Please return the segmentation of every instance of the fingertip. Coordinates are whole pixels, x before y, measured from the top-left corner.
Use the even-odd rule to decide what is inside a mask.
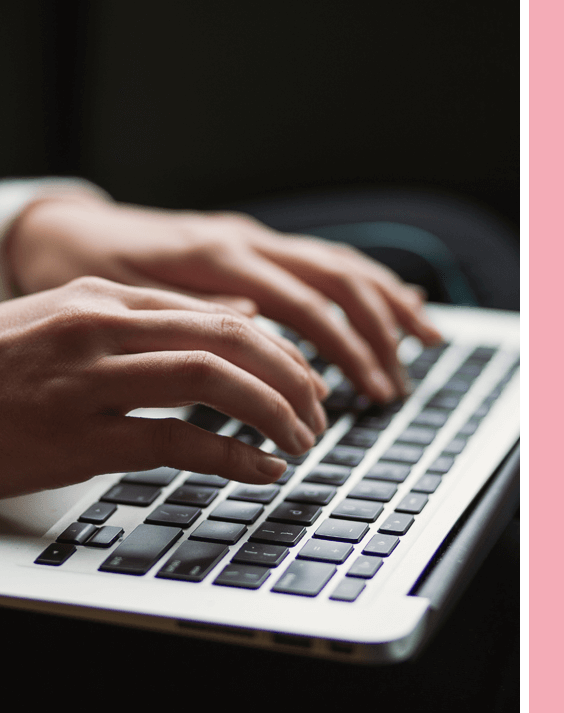
[[[258,472],[268,480],[268,482],[273,482],[279,479],[283,475],[287,468],[287,462],[284,460],[273,455],[260,452],[261,454],[256,463],[256,468]]]

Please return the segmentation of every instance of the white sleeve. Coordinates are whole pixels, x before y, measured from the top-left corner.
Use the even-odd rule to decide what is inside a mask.
[[[65,178],[51,177],[43,178],[0,180],[0,301],[13,296],[10,287],[5,264],[2,258],[3,254],[2,245],[13,224],[23,211],[30,203],[51,193],[61,193],[61,191],[73,191],[77,190],[93,192],[107,199],[111,198],[108,194],[94,184],[86,180],[78,178]]]

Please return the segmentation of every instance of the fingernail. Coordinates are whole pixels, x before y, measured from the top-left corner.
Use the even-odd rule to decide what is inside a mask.
[[[284,460],[269,454],[263,454],[257,461],[256,467],[259,472],[273,480],[280,478],[286,470],[288,464]]]

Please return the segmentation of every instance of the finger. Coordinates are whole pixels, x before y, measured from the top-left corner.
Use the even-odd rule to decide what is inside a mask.
[[[279,392],[254,375],[212,353],[199,351],[181,352],[177,351],[113,356],[105,357],[97,362],[91,382],[95,384],[90,399],[98,413],[125,414],[137,408],[148,407],[174,407],[196,402],[205,404],[254,427],[267,437],[275,441],[284,450],[293,454],[305,453],[315,442],[315,434],[299,417],[288,400]]]
[[[182,470],[213,474],[232,480],[254,484],[266,484],[277,480],[286,471],[286,461],[234,439],[209,432],[177,419],[153,419],[130,417],[100,416],[100,428],[95,436],[98,446],[95,451],[99,454],[98,471],[103,472],[123,472],[145,470],[164,465]]]

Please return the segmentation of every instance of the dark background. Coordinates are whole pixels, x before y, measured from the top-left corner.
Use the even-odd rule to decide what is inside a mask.
[[[59,174],[82,175],[102,185],[117,199],[174,208],[206,208],[304,191],[399,187],[435,189],[477,200],[515,224],[519,214],[519,4],[506,0],[469,2],[400,0],[389,2],[302,1],[268,2],[100,0],[89,2],[23,0],[4,4],[0,13],[0,53],[2,86],[0,176]]]

